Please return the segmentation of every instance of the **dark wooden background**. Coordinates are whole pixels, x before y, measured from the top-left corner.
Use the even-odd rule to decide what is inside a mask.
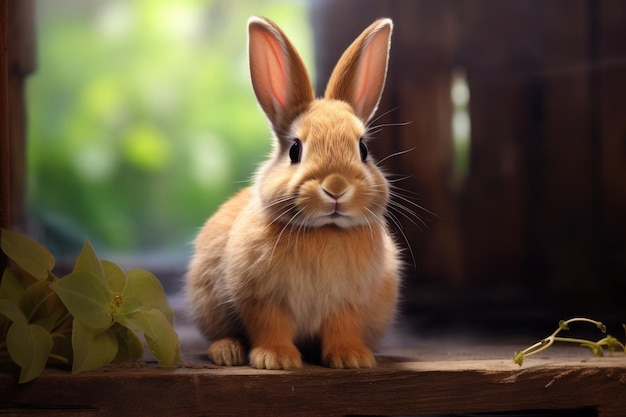
[[[377,17],[390,16],[395,22],[388,79],[379,114],[397,107],[379,123],[413,122],[409,125],[384,128],[373,145],[378,156],[413,148],[410,153],[389,159],[385,164],[390,172],[412,177],[398,185],[418,194],[417,202],[440,217],[420,213],[430,224],[424,231],[403,220],[403,228],[415,255],[407,272],[405,312],[414,317],[417,328],[453,323],[454,330],[478,326],[493,330],[513,324],[517,327],[556,321],[566,315],[587,315],[615,323],[618,335],[626,316],[626,2],[618,0],[554,0],[547,2],[480,0],[366,0],[333,2],[329,0],[313,2],[312,15],[316,46],[318,91],[322,88],[339,55],[358,33]],[[450,96],[452,70],[465,71],[470,91],[471,146],[469,175],[465,178],[455,177],[451,123],[453,109]]]
[[[23,223],[24,217],[23,203],[25,194],[25,149],[24,145],[26,135],[25,88],[27,76],[35,68],[34,4],[32,0],[0,0],[0,226],[6,228]],[[0,252],[0,269],[4,270],[4,256]]]

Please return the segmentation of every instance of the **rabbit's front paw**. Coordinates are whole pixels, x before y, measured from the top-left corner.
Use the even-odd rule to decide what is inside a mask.
[[[246,350],[242,341],[236,338],[224,338],[215,341],[210,346],[208,352],[209,357],[214,364],[222,366],[237,366],[246,364]]]
[[[347,368],[371,368],[376,366],[376,360],[371,350],[364,346],[339,346],[328,350],[324,355],[323,360],[328,367],[340,369]]]
[[[296,347],[292,345],[280,345],[278,346],[260,346],[253,348],[250,354],[250,363],[252,367],[260,369],[271,369],[276,370],[281,369],[302,368],[302,362],[300,353]]]

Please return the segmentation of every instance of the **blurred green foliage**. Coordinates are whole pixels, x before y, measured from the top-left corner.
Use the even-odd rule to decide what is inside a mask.
[[[28,192],[29,208],[43,243],[58,254],[76,254],[86,236],[98,247],[118,251],[137,251],[181,247],[189,243],[202,223],[227,198],[246,183],[258,163],[266,157],[271,145],[268,125],[257,105],[249,82],[246,48],[246,20],[251,14],[265,15],[278,22],[287,32],[310,64],[312,51],[310,29],[305,5],[299,1],[161,0],[39,0],[37,4],[38,70],[28,83],[29,128],[28,141]]]

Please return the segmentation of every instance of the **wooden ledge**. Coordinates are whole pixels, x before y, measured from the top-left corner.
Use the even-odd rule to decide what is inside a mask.
[[[450,414],[457,413],[510,412],[524,410],[578,410],[577,415],[598,415],[602,417],[626,417],[626,357],[616,355],[598,359],[585,352],[572,356],[566,348],[567,354],[528,359],[521,369],[509,359],[467,359],[460,355],[440,359],[432,358],[417,360],[401,354],[379,357],[379,368],[362,370],[334,370],[310,364],[297,371],[277,371],[257,370],[246,367],[223,368],[192,356],[180,369],[161,369],[147,362],[129,366],[113,366],[98,372],[70,375],[66,371],[51,369],[29,384],[17,385],[15,375],[0,373],[0,415],[34,415],[155,416],[159,415],[176,416],[199,415],[222,416],[322,416],[377,415],[381,416]]]

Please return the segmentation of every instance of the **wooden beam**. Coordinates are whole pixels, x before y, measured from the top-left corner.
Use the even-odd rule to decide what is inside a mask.
[[[10,213],[9,196],[9,119],[8,69],[9,65],[8,60],[8,38],[8,4],[9,0],[0,0],[0,226],[6,228],[9,226]],[[0,266],[5,265],[1,261]]]
[[[379,368],[364,370],[336,370],[310,365],[298,371],[267,371],[241,367],[223,368],[198,360],[187,361],[183,367],[176,369],[162,369],[146,364],[128,367],[117,366],[98,372],[73,375],[61,370],[48,370],[39,379],[24,385],[17,385],[15,375],[0,373],[0,414],[40,413],[53,416],[66,414],[105,416],[146,415],[279,416],[415,415],[497,412],[512,412],[524,410],[580,410],[602,417],[623,417],[626,413],[626,361],[623,355],[601,358],[590,357],[588,352],[576,347],[579,357],[528,358],[521,369],[509,359],[468,359],[458,354],[451,359],[441,355],[440,359],[423,360],[407,359],[400,356],[379,358]]]
[[[10,226],[10,188],[9,165],[9,98],[8,89],[9,85],[8,76],[8,29],[8,4],[9,0],[0,0],[0,227],[7,228]],[[5,254],[0,251],[0,270],[4,270],[7,260]]]

